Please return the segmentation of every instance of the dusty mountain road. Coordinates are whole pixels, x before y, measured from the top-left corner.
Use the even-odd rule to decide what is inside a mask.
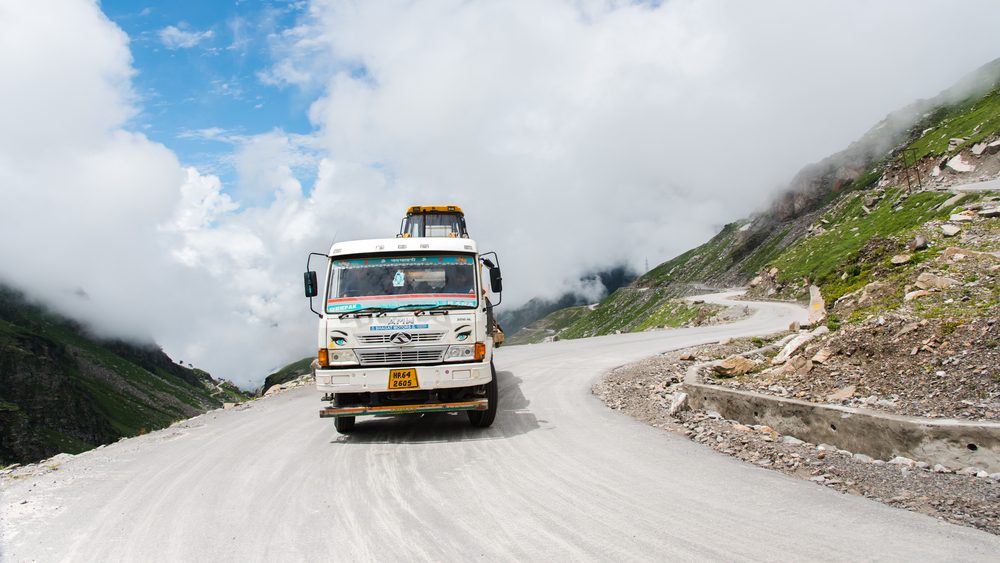
[[[247,409],[213,412],[166,430],[122,442],[73,458],[54,471],[4,483],[0,504],[4,561],[409,560],[542,559],[635,560],[994,560],[1000,552],[1000,538],[827,489],[740,462],[607,409],[588,391],[593,381],[609,368],[662,351],[723,338],[773,332],[806,315],[803,308],[782,304],[756,304],[756,315],[731,325],[614,336],[504,349],[497,354],[502,409],[492,429],[472,430],[462,414],[361,420],[352,436],[337,435],[331,421],[318,419],[319,397],[312,389],[301,389],[256,402]]]

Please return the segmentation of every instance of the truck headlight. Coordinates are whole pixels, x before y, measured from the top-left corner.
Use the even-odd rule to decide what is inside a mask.
[[[469,361],[473,360],[474,354],[474,345],[450,345],[445,355],[445,361]]]
[[[328,351],[328,366],[346,366],[360,364],[357,356],[353,349],[333,349]]]

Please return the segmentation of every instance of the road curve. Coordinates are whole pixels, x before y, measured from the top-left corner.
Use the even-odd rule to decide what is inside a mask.
[[[729,325],[612,336],[506,348],[497,353],[502,409],[493,428],[471,429],[463,415],[361,419],[352,436],[337,435],[330,420],[318,419],[319,395],[311,389],[301,389],[260,400],[243,410],[215,411],[168,429],[76,456],[51,473],[5,482],[0,503],[0,558],[9,561],[222,561],[551,559],[626,560],[985,560],[1000,554],[1000,538],[873,502],[743,463],[605,408],[590,392],[591,385],[606,369],[664,351],[728,337],[770,333],[805,315],[803,308],[780,303],[754,303],[754,316]]]

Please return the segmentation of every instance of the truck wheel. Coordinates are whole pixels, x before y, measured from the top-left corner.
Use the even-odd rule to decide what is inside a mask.
[[[475,427],[485,428],[491,426],[495,419],[497,413],[498,403],[498,386],[495,368],[491,362],[491,370],[492,378],[490,382],[486,384],[486,395],[488,402],[488,406],[487,410],[479,411],[469,411],[467,412],[470,423]]]
[[[344,416],[340,417],[336,417],[334,421],[335,428],[339,433],[344,434],[348,433],[354,429],[356,420],[355,416]]]

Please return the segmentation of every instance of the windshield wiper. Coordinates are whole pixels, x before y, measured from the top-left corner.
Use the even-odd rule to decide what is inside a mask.
[[[415,311],[415,315],[419,315],[430,310],[435,309],[439,306],[436,304],[431,304],[420,303],[416,304],[404,304],[399,306],[395,308],[395,310],[414,309]]]
[[[353,314],[356,315],[362,313],[380,313],[375,316],[384,316],[387,312],[395,310],[395,308],[378,306],[372,306],[363,308],[357,310],[347,311],[339,314],[338,318],[342,319],[349,315]]]
[[[405,308],[410,309],[416,309],[416,314],[418,315],[424,312],[439,310],[462,309],[472,309],[476,307],[472,306],[469,306],[450,304],[405,304],[396,308],[397,311]]]

